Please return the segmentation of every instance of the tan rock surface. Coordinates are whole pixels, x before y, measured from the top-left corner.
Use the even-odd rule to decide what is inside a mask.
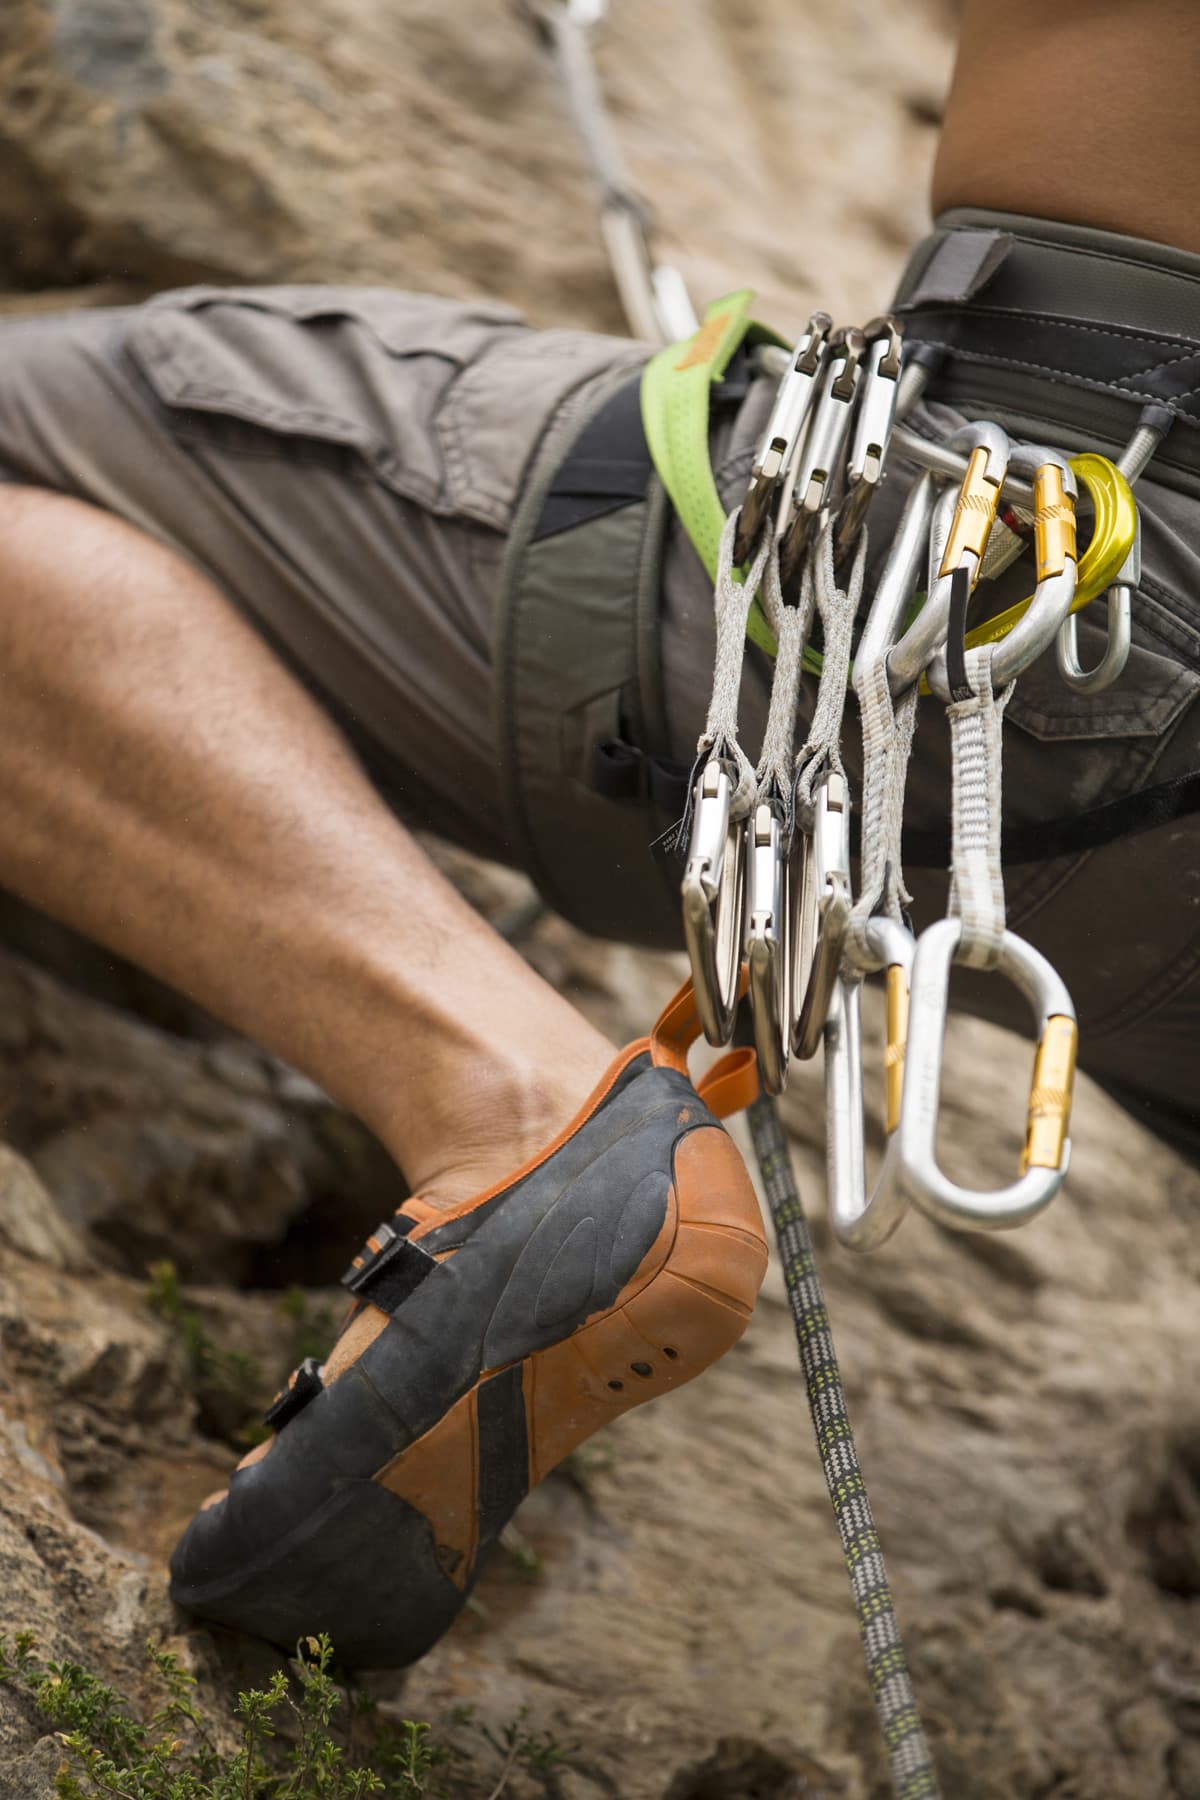
[[[1070,1188],[1038,1224],[1003,1238],[953,1238],[916,1219],[880,1254],[856,1260],[816,1236],[863,1458],[948,1800],[1181,1800],[1200,1794],[1200,1376],[1196,1326],[1197,1178],[1083,1082]],[[186,1629],[164,1601],[164,1562],[179,1524],[228,1470],[245,1409],[266,1399],[297,1350],[297,1324],[263,1288],[238,1294],[221,1281],[328,1281],[362,1225],[388,1209],[387,1178],[354,1128],[255,1051],[128,1023],[16,964],[0,966],[0,1047],[9,1149],[0,1162],[0,1631],[33,1624],[44,1643],[136,1686],[140,1639]],[[0,270],[14,290],[78,287],[100,302],[182,279],[379,281],[514,300],[539,320],[620,328],[584,177],[549,68],[507,7],[360,0],[5,0],[0,23]],[[468,1703],[497,1728],[527,1704],[531,1723],[580,1748],[553,1784],[519,1776],[512,1795],[669,1800],[886,1793],[848,1590],[809,1427],[781,1283],[774,1270],[750,1333],[729,1359],[666,1406],[633,1414],[532,1496],[470,1612],[410,1676],[369,1678],[384,1710],[426,1717],[453,1739],[452,1708]],[[752,283],[784,331],[819,300],[845,319],[874,313],[924,215],[923,182],[950,57],[943,14],[931,6],[614,2],[599,55],[628,157],[696,294]],[[679,975],[677,963],[587,942],[550,918],[525,938],[526,952],[618,1041],[642,1030]],[[968,1020],[953,1029],[952,1150],[986,1181],[1010,1170],[1028,1050]],[[198,1380],[182,1333],[147,1308],[144,1262],[168,1249],[205,1288],[185,1301],[226,1357],[222,1379]],[[48,1796],[58,1755],[29,1713],[0,1689],[0,1794]],[[265,1665],[255,1648],[191,1629],[184,1638],[215,1712]],[[819,1072],[802,1070],[785,1102],[810,1215],[821,1219]],[[511,913],[528,891],[517,878],[455,865],[482,905]],[[449,1791],[481,1800],[497,1774],[476,1733]],[[254,1358],[232,1394],[229,1354]]]

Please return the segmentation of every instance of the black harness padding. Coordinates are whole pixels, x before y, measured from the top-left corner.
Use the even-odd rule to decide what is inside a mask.
[[[912,255],[893,307],[902,320],[907,360],[940,358],[935,395],[975,416],[980,410],[1030,434],[1054,428],[1076,440],[1119,451],[1139,423],[1170,430],[1154,457],[1153,478],[1190,494],[1200,494],[1200,256],[1110,233],[1011,215],[962,210],[946,214]]]

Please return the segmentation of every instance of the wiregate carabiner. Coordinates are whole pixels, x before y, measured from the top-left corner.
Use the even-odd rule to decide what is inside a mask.
[[[913,965],[905,1068],[897,1141],[897,1175],[905,1196],[932,1218],[953,1228],[1004,1229],[1025,1223],[1053,1199],[1066,1175],[1070,1157],[1069,1122],[1077,1043],[1076,1012],[1063,982],[1046,958],[1013,932],[1005,931],[995,972],[1007,975],[1028,999],[1039,1021],[1038,1045],[1028,1106],[1025,1144],[1018,1181],[997,1190],[968,1190],[944,1175],[937,1161],[936,1142],[949,976],[963,932],[960,918],[946,918],[928,927],[918,938]]]
[[[896,412],[902,366],[901,335],[895,320],[887,315],[871,321],[862,331],[867,346],[846,471],[846,497],[840,509],[835,534],[835,555],[839,560],[849,552],[863,524],[871,500],[882,480],[886,456]]]
[[[746,562],[770,510],[772,499],[788,478],[794,458],[798,452],[833,322],[829,314],[818,310],[811,315],[804,333],[793,349],[791,366],[780,382],[771,414],[761,441],[739,517],[733,550],[734,564]]]
[[[806,550],[832,498],[850,428],[866,345],[862,332],[856,328],[839,328],[829,339],[824,377],[800,455],[794,463],[790,480],[785,489],[780,513],[787,520],[780,541],[780,575],[785,594],[795,587]]]
[[[957,492],[951,490],[934,506],[934,537],[938,534],[937,522],[953,507],[941,562],[925,602],[913,623],[887,654],[888,684],[895,698],[917,682],[944,643],[949,623],[952,583],[956,571],[965,569],[971,589],[975,586],[1011,453],[1010,439],[999,427],[983,420],[966,424],[951,436],[948,447],[953,450],[971,449],[966,470]]]
[[[1077,560],[1075,502],[1078,488],[1066,457],[1035,445],[1017,444],[1011,447],[1010,466],[1033,469],[1036,590],[1029,604],[1010,631],[996,641],[992,655],[991,680],[995,691],[1007,685],[1052,645],[1069,613],[1075,596],[1078,569]],[[929,688],[946,702],[952,698],[947,663],[947,648],[943,645],[932,658],[926,671]]]
[[[812,1058],[819,1047],[838,975],[852,903],[850,871],[850,792],[843,774],[830,769],[815,783],[813,794],[815,814],[812,833],[801,833],[799,878],[791,932],[792,954],[792,1053],[804,1061]]]
[[[1076,692],[1095,693],[1107,689],[1123,672],[1131,645],[1132,602],[1141,581],[1141,521],[1138,513],[1133,544],[1115,582],[1107,594],[1107,629],[1104,652],[1098,664],[1085,671],[1079,660],[1077,621],[1073,611],[1061,624],[1056,644],[1057,666],[1062,679]]]
[[[708,1043],[719,1047],[728,1044],[732,1036],[737,1004],[741,957],[744,884],[741,822],[730,819],[735,783],[719,758],[709,757],[698,778],[694,795],[694,821],[681,890],[684,936],[691,965],[698,1014]]]
[[[866,1188],[861,1012],[861,979],[838,981],[825,1030],[826,1139],[830,1221],[835,1235],[845,1246],[862,1251],[876,1247],[892,1235],[910,1204],[899,1179],[896,1131],[899,1124],[905,1065],[910,989],[916,944],[909,930],[887,916],[868,920],[863,940],[887,978],[886,1046],[885,1050],[887,1142],[883,1162],[869,1197]]]
[[[779,806],[760,801],[747,823],[747,847],[746,952],[755,1044],[762,1088],[773,1096],[783,1090],[788,1066],[790,1021],[790,971],[788,955],[790,882],[784,823]]]

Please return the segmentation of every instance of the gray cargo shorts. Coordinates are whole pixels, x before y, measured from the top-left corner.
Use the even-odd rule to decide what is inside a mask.
[[[509,308],[372,290],[291,287],[249,290],[191,289],[162,295],[143,307],[0,321],[0,475],[94,502],[139,526],[205,571],[344,728],[387,802],[404,818],[499,861],[520,860],[507,820],[496,746],[494,628],[507,537],[539,445],[589,388],[641,365],[646,347],[585,332],[529,330]],[[1009,870],[1009,921],[1059,966],[1080,1011],[1082,1064],[1155,1129],[1200,1157],[1200,818],[1195,816],[1089,851]],[[1005,825],[1056,821],[1200,766],[1200,503],[1146,479],[1138,486],[1144,524],[1144,573],[1128,670],[1106,694],[1075,695],[1043,664],[1023,676],[1006,715]],[[676,521],[668,528],[661,582],[660,645],[664,706],[672,756],[687,763],[704,719],[712,668],[711,589]],[[949,795],[948,738],[939,706],[924,707],[910,777],[909,820],[920,831],[945,829]],[[713,465],[726,500],[739,496],[770,402],[772,385],[760,379],[714,431]],[[1000,979],[964,976],[954,997],[972,1010],[1024,1029],[1024,1003]],[[771,665],[752,651],[743,682],[743,740],[753,750],[765,719]],[[918,926],[945,908],[946,882],[941,871],[910,870]],[[898,465],[870,520],[877,565],[906,486]],[[1079,630],[1084,661],[1097,657],[1101,624],[1085,617]],[[913,416],[919,430],[959,421],[934,405]]]

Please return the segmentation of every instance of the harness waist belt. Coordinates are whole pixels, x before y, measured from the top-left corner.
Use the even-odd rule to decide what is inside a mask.
[[[903,318],[906,349],[920,360],[938,361],[935,396],[969,413],[981,411],[1025,436],[1118,454],[1141,421],[1170,427],[1151,464],[1150,479],[1200,497],[1200,257],[1144,240],[1020,216],[962,209],[946,213],[913,253],[897,293],[895,309]]]

